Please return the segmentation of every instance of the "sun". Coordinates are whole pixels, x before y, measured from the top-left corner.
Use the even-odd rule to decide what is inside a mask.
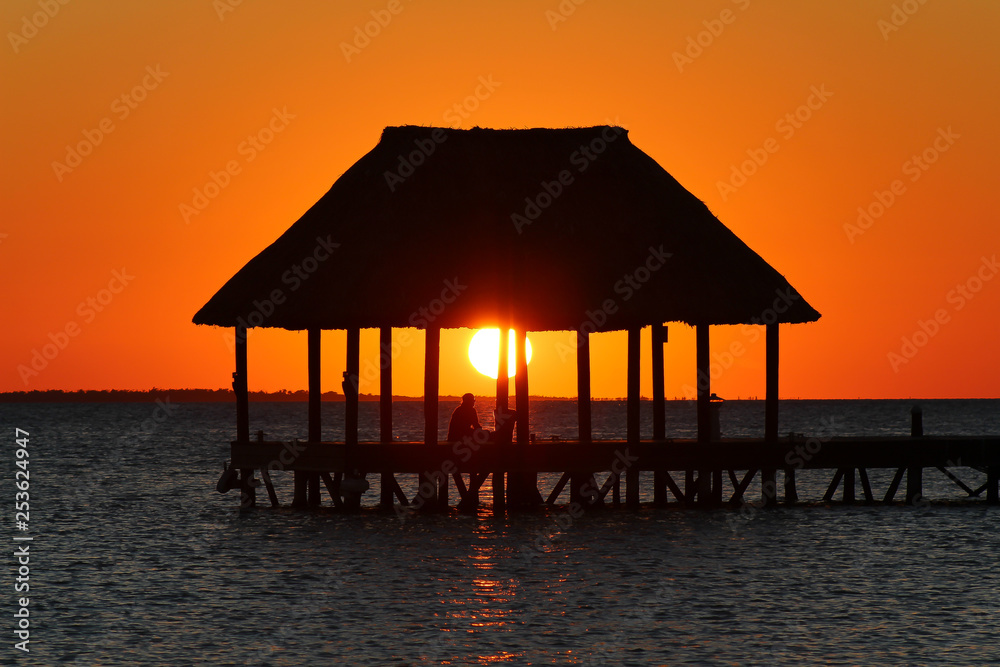
[[[497,379],[499,357],[500,335],[499,329],[481,329],[475,334],[470,342],[468,351],[470,362],[481,373],[492,378]],[[515,332],[510,330],[509,338],[508,371],[508,377],[513,377],[516,373],[516,368],[514,351],[515,347]],[[526,336],[525,349],[526,362],[531,362],[532,350],[530,340]]]

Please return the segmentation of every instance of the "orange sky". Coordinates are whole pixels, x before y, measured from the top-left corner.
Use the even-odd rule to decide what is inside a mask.
[[[248,2],[200,0],[154,3],[7,0],[0,11],[7,43],[0,47],[3,89],[0,262],[5,294],[0,390],[228,386],[234,361],[222,330],[191,325],[192,314],[240,267],[293,223],[350,165],[376,144],[383,126],[405,124],[499,127],[578,126],[614,122],[794,285],[824,316],[818,323],[782,328],[782,397],[1000,397],[1000,281],[993,260],[1000,251],[995,160],[1000,148],[996,121],[1000,98],[1000,4],[990,0],[945,2],[766,2],[762,0],[475,2]],[[726,397],[764,395],[764,343],[752,328],[720,327],[711,331],[719,368],[713,390]],[[251,389],[305,388],[306,335],[262,330],[250,338]],[[532,394],[575,395],[575,365],[569,333],[533,334]],[[493,383],[472,369],[464,352],[471,330],[444,331],[441,391],[489,393]],[[593,391],[599,398],[625,395],[625,335],[615,332],[594,337]],[[666,351],[667,397],[689,394],[694,378],[694,330],[673,323]],[[395,392],[422,394],[422,332],[413,331],[396,360]],[[323,389],[339,389],[345,334],[326,332]],[[234,173],[204,202],[194,195],[230,164]],[[374,360],[377,334],[365,331],[361,352]],[[182,205],[204,207],[185,222]],[[642,393],[651,394],[647,355]],[[362,372],[362,392],[379,391]],[[859,226],[859,206],[873,215]],[[743,353],[724,358],[734,342]],[[356,38],[367,25],[374,38]]]

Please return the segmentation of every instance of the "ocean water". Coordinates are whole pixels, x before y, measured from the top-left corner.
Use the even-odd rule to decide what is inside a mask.
[[[801,506],[763,510],[754,503],[736,510],[610,509],[573,516],[562,506],[495,519],[487,508],[478,514],[401,516],[376,511],[377,478],[360,514],[263,508],[240,511],[236,494],[214,491],[234,430],[234,408],[223,404],[0,404],[5,444],[2,525],[11,546],[14,536],[30,536],[30,654],[14,650],[16,559],[5,555],[3,663],[48,665],[486,665],[599,665],[1000,664],[1000,508],[977,502],[934,502],[913,507],[847,506],[818,503],[829,480],[824,474],[799,471]],[[781,431],[817,435],[906,435],[913,401],[783,401]],[[921,402],[926,434],[1000,434],[1000,400]],[[251,404],[251,428],[277,439],[305,438],[305,404]],[[30,522],[27,532],[14,529],[15,426],[29,432]],[[532,426],[539,438],[575,437],[575,402],[534,401]],[[720,419],[724,437],[762,434],[763,403],[734,401],[724,404]],[[594,437],[624,437],[625,404],[599,401],[594,404]],[[668,403],[668,435],[687,438],[694,434],[694,403]],[[421,437],[420,403],[398,403],[395,411],[396,433],[403,440]],[[966,495],[942,475],[927,469],[924,493],[934,500],[959,501]],[[324,404],[325,438],[342,437],[342,405]],[[362,404],[362,440],[377,437],[377,404]],[[974,488],[981,482],[981,472],[957,467],[955,472]],[[288,502],[291,475],[274,475],[280,497]],[[644,435],[651,432],[651,406],[643,404]],[[886,473],[871,470],[873,484],[884,489]],[[480,400],[485,426],[492,406]],[[442,403],[442,427],[453,406]],[[543,494],[555,480],[542,476]],[[415,481],[399,476],[409,493]]]

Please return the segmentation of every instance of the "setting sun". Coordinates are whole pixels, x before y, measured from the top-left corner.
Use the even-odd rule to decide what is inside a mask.
[[[500,334],[498,329],[482,329],[475,334],[469,344],[469,359],[473,366],[481,373],[496,380],[499,361]],[[509,331],[508,377],[513,377],[516,373],[515,357],[513,353],[515,345],[515,333],[513,329]],[[529,364],[532,356],[532,349],[530,339],[526,337],[525,346],[525,356]]]

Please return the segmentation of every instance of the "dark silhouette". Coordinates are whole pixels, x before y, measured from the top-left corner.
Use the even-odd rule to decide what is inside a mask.
[[[474,406],[475,402],[475,396],[471,393],[465,393],[462,398],[462,404],[457,407],[453,413],[449,424],[448,437],[449,442],[460,441],[467,437],[471,437],[476,431],[481,429],[477,411]]]

